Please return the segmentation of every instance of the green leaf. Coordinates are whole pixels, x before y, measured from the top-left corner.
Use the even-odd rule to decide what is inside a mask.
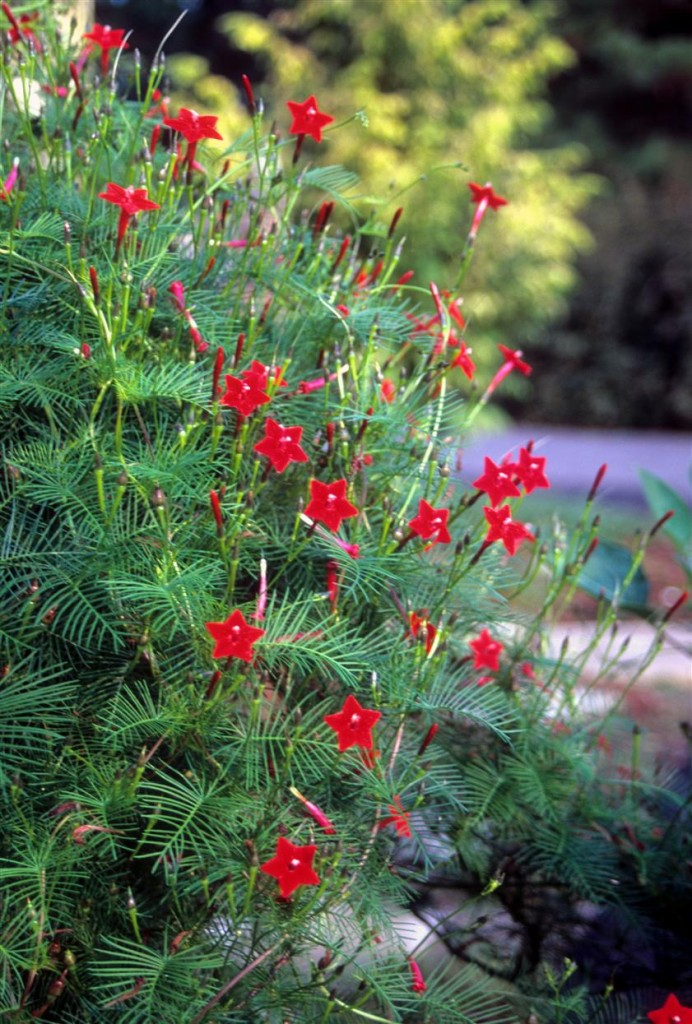
[[[579,588],[597,598],[603,596],[611,601],[618,595],[620,606],[636,609],[645,608],[648,600],[648,582],[641,568],[637,568],[631,580],[623,591],[623,585],[632,568],[632,554],[625,546],[607,541],[601,541],[580,573],[578,581]]]
[[[692,542],[692,511],[683,497],[658,477],[644,469],[640,469],[639,474],[647,501],[653,515],[658,519],[671,510],[675,513],[663,526],[663,530],[685,557],[689,556],[690,546]]]

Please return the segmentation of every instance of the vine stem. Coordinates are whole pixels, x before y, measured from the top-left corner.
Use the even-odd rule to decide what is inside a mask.
[[[284,940],[283,936],[279,941],[246,966],[225,985],[219,991],[202,1009],[192,1020],[192,1024],[199,1024],[218,1003],[241,981],[280,948]]]

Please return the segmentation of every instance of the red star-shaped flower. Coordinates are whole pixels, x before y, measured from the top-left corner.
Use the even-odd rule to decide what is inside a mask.
[[[432,538],[432,545],[439,543],[450,543],[451,537],[446,526],[449,515],[449,509],[434,509],[425,499],[420,499],[418,513],[408,524],[411,530],[423,539],[428,540]]]
[[[313,479],[310,483],[311,500],[305,510],[305,514],[312,519],[323,523],[332,531],[338,530],[342,519],[358,516],[359,509],[345,498],[347,486],[345,478],[330,484],[325,484]]]
[[[341,753],[354,745],[367,750],[373,750],[372,729],[381,716],[381,712],[363,708],[353,695],[348,695],[341,711],[337,713],[324,716],[325,723],[338,734],[339,744],[338,748]]]
[[[508,201],[495,193],[492,187],[489,183],[484,186],[479,185],[475,183],[467,183],[471,193],[470,202],[478,204],[485,201],[487,205],[495,211],[502,206],[507,205]]]
[[[288,101],[287,105],[294,119],[288,132],[298,135],[310,135],[318,144],[322,139],[322,128],[334,121],[333,117],[323,112],[319,111],[317,101],[314,95],[310,95],[303,103]]]
[[[137,188],[133,186],[123,187],[111,182],[106,185],[106,191],[98,194],[99,198],[116,205],[120,206],[120,214],[117,231],[116,254],[118,253],[130,220],[136,213],[160,209],[160,205],[149,199],[146,188]]]
[[[473,380],[476,367],[474,362],[470,357],[471,349],[467,347],[463,339],[458,340],[459,351],[455,356],[449,368],[460,368],[469,380]],[[450,340],[450,347],[456,347],[456,345],[452,344],[452,340]]]
[[[219,117],[208,115],[201,115],[192,109],[180,108],[177,117],[164,119],[163,124],[182,134],[188,143],[196,143],[204,139],[212,139],[223,140],[222,136],[215,127]]]
[[[18,19],[11,15],[11,26],[9,30],[9,37],[12,44],[16,44],[21,41],[26,41],[30,40],[33,47],[40,53],[42,49],[40,42],[33,30],[31,25],[35,25],[39,18],[38,13],[20,15]],[[10,19],[10,12],[7,5],[3,4],[3,10]]]
[[[411,635],[415,638],[418,638],[419,634],[424,637],[426,654],[429,654],[435,641],[438,630],[432,623],[428,621],[425,612],[420,616],[414,612],[410,612],[409,617]]]
[[[500,539],[509,555],[514,555],[518,547],[524,540],[535,541],[535,538],[523,524],[512,520],[510,505],[504,505],[497,509],[486,506],[483,511],[490,528],[484,542],[486,546]]]
[[[475,640],[469,641],[469,645],[474,652],[474,669],[488,668],[491,672],[499,670],[499,657],[503,649],[503,645],[492,637],[488,630],[484,629]]]
[[[208,622],[204,626],[216,642],[212,656],[214,658],[234,657],[249,663],[253,660],[254,655],[253,646],[260,637],[264,635],[265,630],[250,625],[245,619],[241,611],[236,608],[224,622]]]
[[[520,496],[520,491],[513,481],[512,477],[513,465],[499,466],[489,457],[484,457],[484,473],[473,482],[471,485],[487,493],[493,507],[505,499]]]
[[[533,455],[529,449],[522,447],[519,452],[519,459],[513,468],[527,494],[538,488],[550,488],[550,483],[544,473],[546,458]]]
[[[669,994],[664,1004],[659,1009],[651,1011],[647,1013],[648,1018],[655,1024],[692,1024],[692,1008],[688,1007],[682,1006],[675,995]]]
[[[109,51],[112,49],[129,48],[128,44],[124,41],[125,29],[113,29],[109,26],[105,26],[98,24],[94,24],[91,32],[85,33],[83,37],[88,40],[92,45],[100,48],[101,52],[101,70],[104,77],[108,72]]]
[[[312,867],[313,860],[317,849],[316,845],[297,846],[283,837],[277,839],[276,855],[260,866],[260,871],[278,880],[280,896],[287,899],[300,885],[320,885],[320,879]]]
[[[512,368],[517,370],[526,376],[530,375],[532,371],[532,367],[521,358],[522,352],[519,350],[512,350],[508,347],[502,344],[497,346],[504,358],[506,363],[510,363]]]
[[[306,462],[310,459],[299,443],[302,436],[303,428],[298,426],[286,427],[270,418],[265,421],[265,437],[255,445],[253,450],[267,457],[276,471],[281,474],[291,462]]]
[[[225,375],[226,392],[220,400],[221,404],[236,409],[242,416],[248,416],[261,405],[271,401],[270,396],[265,392],[268,382],[268,372],[266,367],[258,361],[253,361],[250,369],[241,372],[241,378],[230,375]]]
[[[107,183],[106,192],[99,193],[99,198],[119,206],[124,214],[130,217],[140,212],[152,210],[160,208],[159,204],[149,199],[146,188],[137,188],[133,186],[123,187],[113,183]]]

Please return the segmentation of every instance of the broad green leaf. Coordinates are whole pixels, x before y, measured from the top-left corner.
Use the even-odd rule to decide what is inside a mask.
[[[636,609],[642,609],[646,607],[648,596],[648,582],[640,566],[623,592],[623,583],[632,567],[632,556],[630,551],[622,545],[602,540],[580,573],[578,583],[579,588],[597,598],[603,596],[612,601],[618,593],[621,606]]]
[[[658,519],[671,509],[674,513],[673,517],[664,524],[663,530],[686,557],[689,557],[692,540],[692,511],[682,495],[677,492],[657,476],[644,469],[640,469],[639,474],[648,504],[653,515]]]

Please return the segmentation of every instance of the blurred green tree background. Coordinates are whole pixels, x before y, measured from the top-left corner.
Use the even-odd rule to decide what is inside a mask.
[[[467,181],[489,181],[511,204],[485,219],[471,270],[463,285],[469,342],[481,367],[494,360],[496,340],[526,349],[540,370],[540,387],[513,380],[505,404],[512,415],[534,420],[621,426],[692,426],[688,397],[692,385],[691,326],[689,137],[684,126],[692,108],[691,17],[687,0],[386,0],[162,0],[156,5],[101,0],[96,4],[99,21],[135,28],[136,45],[151,51],[184,6],[190,11],[167,44],[173,101],[219,115],[227,138],[248,126],[239,75],[248,74],[285,137],[290,119],[284,103],[316,93],[321,107],[342,122],[364,112],[345,130],[330,132],[321,148],[307,140],[304,157],[322,163],[343,163],[361,176],[357,207],[368,243],[377,248],[398,205],[405,207],[399,230],[409,239],[400,268],[416,270],[414,282],[424,290],[430,280],[452,284],[472,214]],[[349,212],[343,209],[339,222],[350,231]]]

